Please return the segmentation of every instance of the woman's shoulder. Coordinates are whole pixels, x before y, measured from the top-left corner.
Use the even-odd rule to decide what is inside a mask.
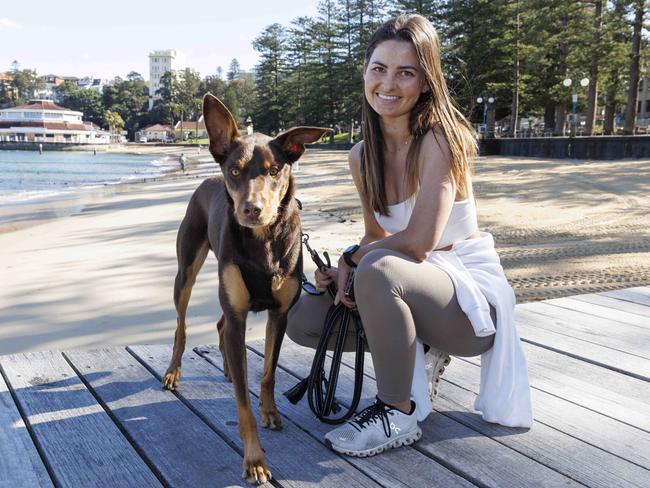
[[[363,146],[363,140],[362,140],[358,142],[350,149],[349,153],[348,158],[351,162],[355,162],[359,164],[361,160],[361,154]]]
[[[422,137],[421,148],[419,152],[423,161],[440,160],[450,162],[451,158],[451,153],[448,141],[442,128],[440,125],[436,124],[429,129]]]
[[[349,167],[355,170],[360,170],[361,160],[361,154],[363,146],[363,140],[356,143],[350,150],[348,155]]]

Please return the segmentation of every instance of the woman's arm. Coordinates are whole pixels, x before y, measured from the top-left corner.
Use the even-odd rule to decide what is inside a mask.
[[[420,188],[408,226],[402,231],[389,236],[382,230],[384,236],[371,242],[362,242],[360,248],[351,258],[358,263],[363,256],[374,249],[383,248],[395,250],[420,261],[424,260],[428,252],[432,250],[441,238],[452,208],[456,193],[456,185],[450,173],[450,163],[451,157],[448,144],[441,130],[436,128],[425,135],[419,156],[423,161],[420,182]],[[364,206],[364,222],[366,222],[366,235],[378,236],[374,227],[381,229],[371,210],[367,210],[372,220],[369,225]],[[355,181],[360,178],[360,168],[350,164]]]

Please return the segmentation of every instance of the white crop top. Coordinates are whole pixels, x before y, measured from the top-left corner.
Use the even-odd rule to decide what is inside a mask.
[[[449,246],[454,243],[465,239],[478,230],[477,218],[475,202],[473,196],[463,200],[454,202],[450,215],[440,240],[434,248],[438,249]],[[384,216],[375,211],[375,217],[380,226],[386,231],[392,234],[402,231],[406,228],[410,219],[419,192],[415,192],[408,200],[392,205],[388,205],[389,212],[389,216]]]

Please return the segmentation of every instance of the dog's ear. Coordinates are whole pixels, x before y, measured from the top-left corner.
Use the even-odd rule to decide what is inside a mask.
[[[298,160],[305,151],[305,144],[311,143],[319,139],[332,129],[327,128],[313,127],[294,127],[278,135],[274,141],[291,162]]]
[[[234,140],[239,137],[236,123],[232,115],[224,104],[211,94],[207,93],[203,99],[203,112],[206,129],[208,133],[210,142],[209,147],[211,153],[218,163],[222,163]]]

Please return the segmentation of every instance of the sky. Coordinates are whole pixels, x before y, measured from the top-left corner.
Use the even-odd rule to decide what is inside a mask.
[[[215,73],[220,65],[226,72],[232,59],[237,58],[242,69],[251,70],[259,59],[251,43],[269,24],[278,23],[288,27],[292,19],[301,16],[316,16],[318,0],[215,0],[137,1],[113,0],[102,2],[71,0],[60,1],[44,0],[30,0],[25,2],[4,2],[0,14],[0,72],[11,70],[13,60],[18,60],[21,69],[34,69],[40,74],[103,78],[125,77],[130,71],[137,71],[149,80],[148,53],[162,49],[175,49],[181,53],[187,66],[199,71],[203,77]]]

